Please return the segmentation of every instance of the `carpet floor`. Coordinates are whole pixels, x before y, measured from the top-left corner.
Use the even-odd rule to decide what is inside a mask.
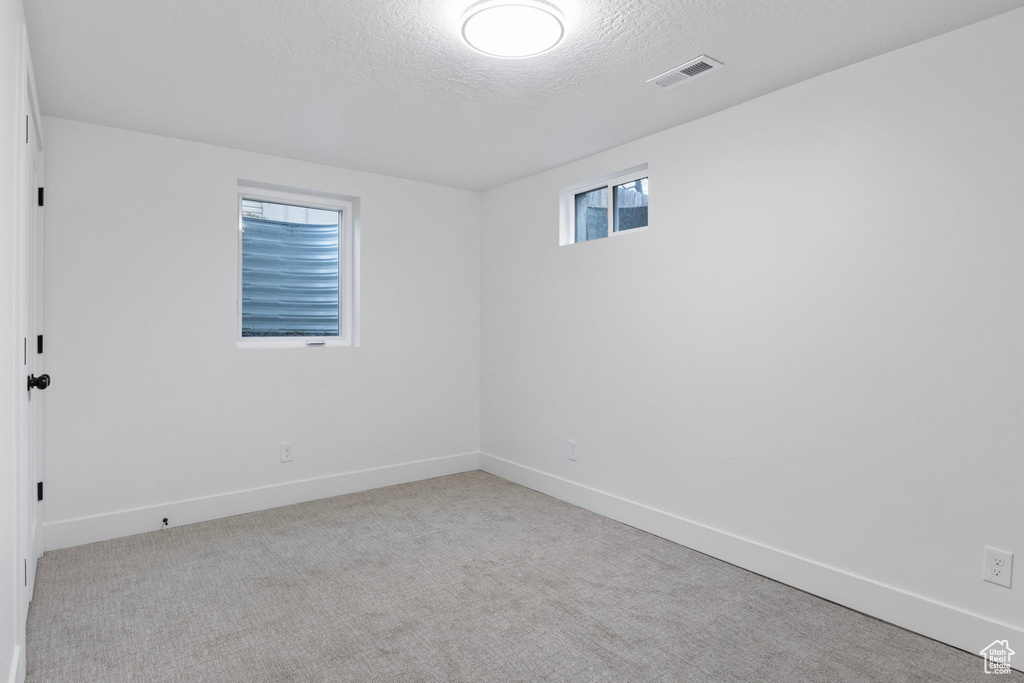
[[[436,681],[510,682],[561,681],[780,681],[986,681],[981,659],[485,473],[472,472],[284,507],[46,553],[40,562],[28,626],[28,683]],[[1018,673],[1000,680],[1024,681]]]

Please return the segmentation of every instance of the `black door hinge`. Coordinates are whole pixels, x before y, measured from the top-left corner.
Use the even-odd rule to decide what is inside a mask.
[[[43,501],[43,482],[41,481],[37,483],[37,501]]]
[[[37,354],[43,354],[44,344],[43,335],[39,334],[37,337]]]
[[[38,191],[38,206],[44,206],[44,188],[39,186]]]

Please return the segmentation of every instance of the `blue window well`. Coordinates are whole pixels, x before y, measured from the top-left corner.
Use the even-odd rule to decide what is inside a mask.
[[[603,187],[592,190],[575,194],[575,241],[580,242],[607,237],[608,233],[608,187]]]
[[[648,178],[644,177],[636,180],[614,186],[614,230],[618,232],[648,226]]]
[[[287,338],[337,340],[346,334],[345,296],[346,271],[345,246],[346,207],[303,206],[241,195],[240,200],[240,339],[256,341]]]

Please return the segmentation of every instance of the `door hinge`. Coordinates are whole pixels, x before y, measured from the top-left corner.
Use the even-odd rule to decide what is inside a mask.
[[[43,354],[44,344],[43,334],[39,334],[37,337],[37,354]]]
[[[25,140],[26,145],[29,141],[29,117],[27,114],[25,117],[25,132],[26,130],[25,139]]]
[[[41,481],[37,483],[37,501],[43,501],[43,482]]]
[[[38,191],[38,206],[44,206],[44,188],[39,186]]]

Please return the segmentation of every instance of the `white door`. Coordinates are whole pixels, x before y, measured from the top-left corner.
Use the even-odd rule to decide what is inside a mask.
[[[42,227],[42,146],[38,118],[35,112],[31,78],[27,76],[25,90],[24,144],[20,167],[20,196],[18,242],[18,304],[22,367],[19,409],[18,451],[21,553],[23,598],[21,604],[24,618],[33,593],[36,563],[42,552],[42,503],[39,499],[42,465],[41,457],[43,392],[50,382],[43,368],[42,307],[41,285]]]

